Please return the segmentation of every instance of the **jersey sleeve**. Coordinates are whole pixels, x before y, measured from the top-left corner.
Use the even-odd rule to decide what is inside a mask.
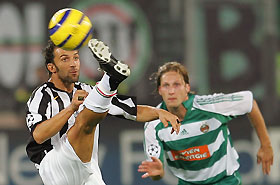
[[[144,152],[147,160],[151,161],[151,157],[155,157],[160,159],[163,165],[164,163],[164,154],[163,147],[161,142],[158,138],[157,136],[157,132],[155,128],[156,126],[160,121],[161,120],[156,120],[149,122],[145,123],[144,130],[144,144],[143,142],[144,148]]]
[[[50,96],[45,90],[45,88],[41,86],[36,90],[33,93],[29,99],[27,103],[26,121],[28,129],[32,134],[37,124],[38,124],[50,118],[51,115],[50,102],[51,97]]]
[[[137,101],[136,97],[133,96],[117,95],[112,98],[112,99],[108,114],[114,116],[126,119],[135,120],[136,120],[137,112]]]
[[[198,109],[215,113],[221,114],[225,116],[236,116],[245,114],[251,112],[253,104],[253,95],[251,91],[239,91],[241,92],[237,92],[229,94],[225,94],[221,93],[217,94],[200,96],[196,95],[194,100],[193,107]]]

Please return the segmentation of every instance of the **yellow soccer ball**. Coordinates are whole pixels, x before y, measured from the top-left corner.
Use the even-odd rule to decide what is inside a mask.
[[[83,46],[87,44],[88,42],[92,37],[93,28],[90,19],[82,12],[78,10],[71,8],[66,8],[58,11],[53,15],[49,23],[48,28],[50,38],[56,46],[66,50],[76,50]]]

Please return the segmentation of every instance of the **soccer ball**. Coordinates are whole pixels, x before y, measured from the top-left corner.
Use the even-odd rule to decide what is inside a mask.
[[[50,38],[56,46],[66,50],[76,50],[83,46],[87,44],[88,42],[92,37],[92,33],[93,29],[92,24],[89,18],[82,12],[78,10],[71,8],[66,8],[58,11],[53,15],[49,23],[48,28]]]

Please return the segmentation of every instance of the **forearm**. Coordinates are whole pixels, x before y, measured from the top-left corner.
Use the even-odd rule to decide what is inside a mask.
[[[137,116],[136,121],[142,122],[146,122],[154,120],[159,118],[159,114],[158,113],[159,109],[157,108],[145,105],[137,105]]]
[[[74,112],[74,110],[69,106],[67,107],[53,117],[37,125],[33,133],[33,136],[36,142],[40,144],[42,143],[56,134],[61,130],[65,123],[67,123],[68,120]]]
[[[254,99],[252,111],[249,113],[248,114],[249,119],[251,123],[255,129],[261,144],[261,146],[270,146],[271,144],[271,143],[267,129],[265,123],[264,119],[257,104],[255,100]]]

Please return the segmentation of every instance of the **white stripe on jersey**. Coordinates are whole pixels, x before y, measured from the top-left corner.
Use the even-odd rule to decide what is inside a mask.
[[[165,142],[172,141],[176,141],[181,139],[190,138],[196,136],[203,135],[204,133],[200,131],[200,129],[203,124],[207,124],[209,127],[209,132],[215,130],[221,126],[222,124],[221,122],[214,118],[211,119],[195,122],[188,124],[181,125],[180,129],[180,133],[178,134],[170,134],[172,128],[170,127],[159,130],[158,135],[161,140]],[[183,130],[185,130],[189,133],[185,134],[180,134]]]
[[[233,148],[230,144],[230,142],[228,138],[227,153],[227,161],[226,163],[227,175],[231,175],[239,168],[240,164],[238,163],[238,159],[239,157],[237,152],[234,147]]]

